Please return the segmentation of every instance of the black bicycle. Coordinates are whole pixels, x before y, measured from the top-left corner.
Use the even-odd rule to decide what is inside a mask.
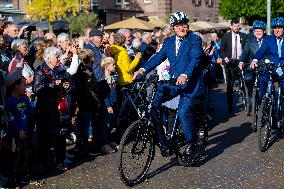
[[[147,84],[143,87],[152,87],[152,94],[150,99],[145,105],[145,111],[142,117],[130,125],[125,132],[121,140],[118,158],[119,156],[119,174],[122,181],[128,186],[132,186],[144,181],[146,177],[152,161],[155,155],[155,145],[159,143],[156,139],[156,130],[157,126],[154,126],[152,120],[153,103],[158,85],[166,81],[159,81],[152,77],[147,80]],[[192,166],[201,158],[205,150],[206,144],[208,139],[207,118],[205,110],[202,105],[202,101],[196,103],[196,116],[198,119],[199,124],[197,127],[197,139],[194,148],[195,149],[190,157],[183,155],[187,146],[184,135],[180,126],[178,119],[176,115],[171,133],[168,133],[169,138],[167,138],[170,149],[171,155],[175,154],[179,163],[183,166]],[[172,85],[176,85],[173,81]]]
[[[278,76],[275,77],[276,72],[277,74],[277,69],[280,69],[280,67],[270,62],[266,62],[265,65],[266,68],[264,72],[265,73],[269,75],[269,79],[267,89],[261,103],[258,116],[257,127],[258,145],[260,149],[260,151],[264,152],[268,149],[268,145],[271,134],[272,128],[276,128],[282,135],[283,131],[283,123],[284,119],[283,114],[284,116],[283,105],[283,97],[280,84],[279,84],[278,80]]]

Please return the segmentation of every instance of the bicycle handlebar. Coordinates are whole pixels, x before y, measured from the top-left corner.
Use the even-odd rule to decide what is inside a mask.
[[[134,83],[142,83],[140,82],[144,83],[158,85],[158,84],[167,83],[174,86],[180,86],[176,84],[177,80],[176,79],[164,80],[159,80],[159,77],[156,75],[152,75],[148,78],[144,77],[146,76],[142,77],[144,76],[140,77],[142,76],[136,78],[134,81]]]

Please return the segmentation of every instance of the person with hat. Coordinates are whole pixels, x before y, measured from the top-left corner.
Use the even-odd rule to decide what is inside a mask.
[[[100,48],[102,44],[102,36],[105,34],[99,30],[94,28],[89,33],[89,41],[84,48],[86,49],[90,49],[93,51],[95,60],[94,59],[94,63],[92,67],[94,75],[95,75],[97,81],[99,81],[103,80],[104,72],[100,66],[100,65],[102,58],[106,56],[103,50]]]
[[[247,40],[244,48],[240,57],[240,62],[238,66],[240,70],[244,70],[244,75],[245,83],[248,93],[247,101],[249,106],[248,107],[248,115],[250,115],[252,106],[252,100],[251,102],[252,97],[253,87],[255,78],[255,74],[250,68],[249,63],[252,62],[254,56],[258,49],[260,48],[264,38],[266,36],[265,32],[266,28],[266,23],[262,21],[256,20],[253,24],[253,28],[254,30],[253,35],[250,35]],[[266,56],[265,56],[259,61],[263,63],[266,58]]]
[[[279,66],[284,64],[284,38],[283,40],[284,34],[284,18],[282,17],[278,17],[271,20],[271,26],[273,29],[273,33],[272,35],[268,35],[264,38],[261,46],[254,56],[254,58],[250,65],[252,69],[256,68],[261,61],[266,56],[269,61]],[[261,77],[259,83],[260,84],[259,91],[259,99],[263,99],[262,98],[266,91],[267,86],[269,77],[268,75],[264,73]],[[275,73],[275,77],[279,77],[282,90],[284,90],[284,81],[283,68],[279,68]]]
[[[166,38],[162,47],[158,53],[156,54],[147,62],[134,74],[133,79],[140,75],[146,74],[153,70],[167,58],[169,61],[169,75],[168,79],[176,81],[176,85],[169,84],[170,82],[162,84],[158,87],[154,103],[155,108],[152,114],[154,117],[154,125],[157,125],[158,138],[160,145],[161,154],[164,156],[170,155],[161,122],[161,120],[156,118],[161,117],[159,111],[161,104],[179,95],[180,95],[180,101],[178,109],[178,117],[185,135],[186,140],[188,145],[184,153],[185,157],[189,156],[193,153],[196,136],[195,129],[197,122],[194,110],[192,110],[202,103],[205,98],[206,88],[204,84],[203,62],[200,61],[203,54],[201,38],[189,31],[189,26],[188,24],[189,20],[187,15],[183,12],[177,12],[170,16],[170,23],[173,27],[175,34],[173,36]]]

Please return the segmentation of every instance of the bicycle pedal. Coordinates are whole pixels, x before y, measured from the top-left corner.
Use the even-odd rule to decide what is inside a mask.
[[[163,149],[165,150],[161,150],[161,155],[164,157],[169,157],[173,155],[173,151],[169,149]]]

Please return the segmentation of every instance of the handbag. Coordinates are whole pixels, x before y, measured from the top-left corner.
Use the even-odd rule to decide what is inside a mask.
[[[68,101],[66,95],[62,94],[59,94],[58,101],[58,108],[59,112],[66,113],[68,113],[69,108],[68,108],[69,106]]]

